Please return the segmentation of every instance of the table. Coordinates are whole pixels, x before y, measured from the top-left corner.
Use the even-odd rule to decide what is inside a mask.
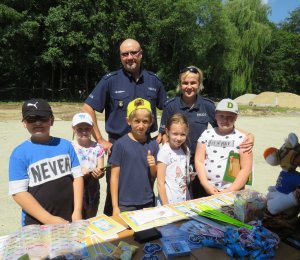
[[[199,259],[203,260],[210,259],[208,260],[215,259],[231,259],[226,253],[221,250],[207,247],[204,247],[200,249],[196,249],[192,250],[191,255],[184,257],[179,257],[176,259]],[[128,228],[128,225],[118,216],[113,216],[112,218],[121,224],[127,227],[127,229],[119,233],[119,240],[109,241],[118,246],[120,240],[124,241],[130,244],[138,246],[139,248],[137,252],[132,259],[136,260],[139,259],[144,255],[143,248],[143,244],[137,243],[139,242],[134,241],[133,237],[134,231]],[[290,246],[283,242],[281,242],[276,252],[276,259],[280,260],[284,259],[289,260],[300,260],[300,251]],[[160,259],[166,259],[163,253],[161,252],[157,254]],[[181,221],[176,224],[180,225],[184,221]],[[159,240],[154,241],[161,244]]]

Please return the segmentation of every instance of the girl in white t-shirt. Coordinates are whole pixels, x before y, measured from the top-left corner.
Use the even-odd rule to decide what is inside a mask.
[[[83,210],[82,215],[83,219],[87,219],[96,216],[98,209],[100,198],[100,186],[99,179],[104,176],[104,151],[103,147],[99,144],[91,140],[93,121],[91,117],[88,113],[78,113],[74,115],[72,122],[72,126],[74,133],[75,140],[73,140],[72,144],[75,150],[79,160],[81,167],[82,172],[84,175],[84,187],[83,206]]]
[[[243,189],[246,184],[252,170],[253,156],[252,152],[245,152],[240,146],[246,136],[244,133],[235,128],[235,124],[238,114],[238,105],[234,100],[228,99],[223,99],[218,104],[216,108],[216,115],[215,115],[218,127],[205,130],[198,140],[195,157],[195,165],[198,176],[203,187],[207,194],[208,195],[213,195],[219,193],[224,193]],[[240,158],[239,160],[240,168],[235,179],[232,183],[223,180],[227,165],[228,159],[231,159],[231,153],[239,154]]]
[[[166,134],[168,137],[168,143],[165,143],[159,151],[157,157],[157,184],[159,196],[157,205],[171,204],[183,201],[189,200],[190,198],[188,187],[191,177],[189,170],[189,164],[190,154],[186,144],[186,140],[188,132],[188,122],[185,116],[179,113],[176,113],[169,118],[166,125]]]

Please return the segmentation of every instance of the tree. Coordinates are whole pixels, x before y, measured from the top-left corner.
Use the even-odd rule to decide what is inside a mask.
[[[272,32],[272,40],[256,64],[254,74],[254,91],[258,93],[265,90],[280,92],[282,91],[300,94],[300,30],[299,32],[300,25],[300,21],[299,17],[300,13],[300,8],[296,8],[286,20],[277,27],[274,24]]]
[[[224,71],[225,57],[223,50],[227,48],[230,44],[226,41],[229,34],[226,22],[223,22],[224,15],[221,2],[218,0],[200,0],[167,1],[151,0],[146,7],[147,24],[150,34],[148,47],[150,59],[146,66],[157,71],[160,77],[165,84],[168,90],[173,90],[176,86],[178,82],[178,73],[180,69],[190,65],[195,65],[199,67],[204,71],[205,77],[205,83],[207,83],[206,93],[213,94],[220,93],[220,89],[218,84],[214,84],[215,80],[213,79],[216,71]],[[214,59],[215,63],[210,61]],[[219,80],[219,77],[214,78]]]
[[[35,46],[37,42],[39,27],[39,25],[37,21],[33,19],[27,11],[18,11],[4,4],[0,4],[0,22],[1,26],[0,33],[0,85],[1,83],[3,93],[1,94],[2,98],[8,98],[19,97],[20,93],[25,93],[29,86],[35,88],[35,82],[31,76],[35,70],[35,66],[34,62],[37,54]]]
[[[268,23],[267,17],[268,7],[262,4],[260,0],[229,0],[225,2],[225,9],[230,20],[236,28],[236,37],[238,39],[234,55],[237,59],[235,68],[232,73],[232,76],[230,80],[230,93],[233,98],[247,92],[252,94],[252,76],[255,62],[256,62],[259,56],[264,50],[271,40],[271,29]]]
[[[300,6],[298,7],[290,13],[289,18],[288,16],[282,24],[280,24],[280,28],[283,30],[293,33],[300,34]]]

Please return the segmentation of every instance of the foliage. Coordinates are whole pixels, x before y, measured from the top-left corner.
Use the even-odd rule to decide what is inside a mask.
[[[296,94],[300,94],[300,32],[300,8],[297,8],[292,12],[290,17],[277,27],[274,26],[272,32],[272,40],[256,64],[256,68],[254,74],[254,91],[257,93],[268,90],[278,92],[282,91],[295,93]]]
[[[232,97],[235,97],[245,93],[252,93],[252,75],[255,63],[259,56],[271,40],[271,29],[268,24],[267,15],[268,7],[262,4],[260,0],[230,0],[225,3],[225,7],[227,11],[230,20],[236,28],[236,32],[237,42],[235,51],[236,65],[232,73],[230,85],[230,93]]]
[[[287,91],[299,93],[299,59],[300,6],[292,12],[285,22],[276,26],[267,20],[268,6],[261,4],[261,0],[164,0],[100,0],[96,1],[86,0],[33,0],[27,1],[3,0],[0,5],[0,83],[1,87],[0,92],[1,100],[16,100],[39,96],[52,100],[82,100],[92,89],[100,78],[109,71],[118,69],[120,65],[119,54],[119,45],[126,38],[135,38],[140,42],[143,49],[143,65],[148,69],[158,74],[164,83],[169,94],[173,96],[178,80],[178,71],[185,66],[196,65],[204,71],[204,82],[205,88],[202,94],[215,97],[236,96],[245,93],[258,92],[266,90]]]

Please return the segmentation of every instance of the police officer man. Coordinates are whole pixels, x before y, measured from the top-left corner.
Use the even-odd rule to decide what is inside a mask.
[[[110,154],[113,143],[119,138],[130,131],[130,129],[126,121],[126,111],[128,103],[138,97],[148,100],[151,104],[151,108],[153,112],[154,122],[149,132],[153,132],[157,130],[156,113],[156,108],[162,109],[166,99],[166,94],[164,86],[158,77],[153,73],[141,68],[141,62],[143,54],[140,43],[133,39],[127,39],[120,44],[120,58],[123,68],[105,75],[96,86],[92,92],[85,101],[82,110],[90,114],[93,119],[94,124],[93,128],[94,134],[94,138],[103,146],[106,151]],[[105,109],[105,129],[108,134],[108,140],[105,140],[101,134],[97,123],[95,111],[102,113]],[[107,179],[107,193],[104,211],[105,215],[112,215],[112,210],[110,188],[109,182],[110,176],[109,172],[106,177]]]

